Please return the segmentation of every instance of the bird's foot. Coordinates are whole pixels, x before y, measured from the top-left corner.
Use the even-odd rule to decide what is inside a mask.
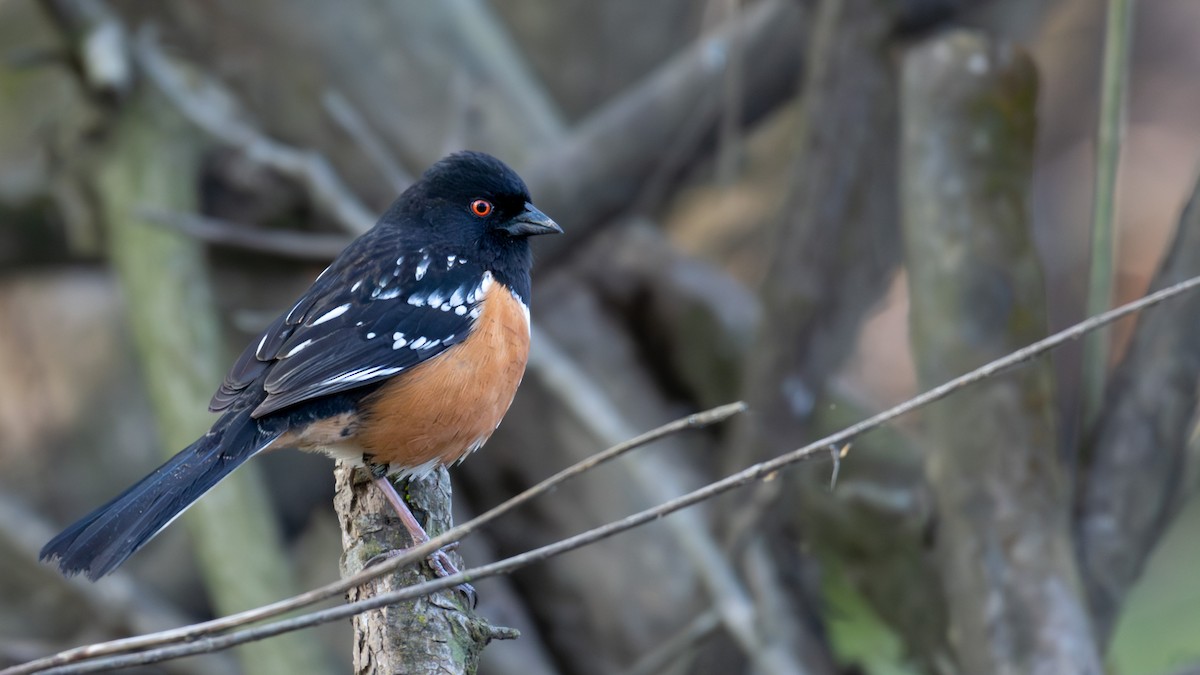
[[[455,575],[461,572],[448,555],[447,551],[457,548],[457,542],[432,552],[425,560],[436,577],[443,578]],[[394,549],[377,554],[366,562],[365,567],[370,567],[404,554],[408,549]],[[477,605],[477,593],[471,584],[464,582],[454,587],[462,595],[472,609]]]

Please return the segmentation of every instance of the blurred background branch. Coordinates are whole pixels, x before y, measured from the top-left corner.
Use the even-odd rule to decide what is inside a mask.
[[[205,410],[225,353],[220,340],[201,250],[194,241],[179,233],[153,228],[132,214],[142,204],[185,210],[194,208],[195,165],[200,142],[161,100],[145,91],[127,100],[114,132],[112,151],[99,161],[96,187],[110,244],[110,261],[123,286],[149,392],[156,406],[162,444],[168,456],[206,431],[210,420]],[[277,564],[285,556],[257,468],[234,476],[213,491],[188,520],[215,606],[224,614],[258,605],[294,590],[289,572]],[[247,671],[268,673],[320,669],[320,656],[301,639],[247,646],[242,660]]]
[[[902,100],[901,197],[905,253],[912,306],[913,346],[920,381],[926,388],[968,368],[1010,352],[1046,333],[1042,276],[1030,235],[1027,205],[1031,181],[1036,80],[1033,64],[1023,53],[969,32],[951,32],[915,46],[905,57]],[[1070,537],[1068,483],[1059,462],[1049,361],[1043,361],[954,397],[927,413],[927,474],[939,512],[937,544],[955,659],[966,673],[1100,673],[1102,664],[1089,625]]]
[[[1150,311],[1139,321],[1126,355],[1111,379],[1112,389],[1092,431],[1087,455],[1090,461],[1080,482],[1078,534],[1081,560],[1098,638],[1102,644],[1110,639],[1122,603],[1165,530],[1196,486],[1189,478],[1187,450],[1194,430],[1200,360],[1200,300],[1188,298],[1172,312]],[[1151,290],[1200,272],[1200,184],[1195,185],[1165,257],[1151,284]]]

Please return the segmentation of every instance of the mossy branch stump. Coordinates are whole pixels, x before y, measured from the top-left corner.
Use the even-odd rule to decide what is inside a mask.
[[[483,648],[493,639],[516,638],[515,631],[496,627],[476,616],[463,597],[456,589],[446,589],[431,595],[360,614],[353,618],[354,633],[353,666],[355,674],[409,673],[468,674],[476,672]],[[341,527],[343,546],[341,572],[345,577],[359,572],[372,557],[389,550],[400,550],[414,545],[395,513],[367,472],[339,462],[335,474],[336,485],[335,504]],[[452,526],[450,481],[446,469],[440,468],[425,478],[397,482],[395,486],[432,537]],[[425,581],[433,577],[427,564],[407,566],[349,591],[346,600],[354,602]],[[462,568],[458,554],[450,552],[452,559]]]

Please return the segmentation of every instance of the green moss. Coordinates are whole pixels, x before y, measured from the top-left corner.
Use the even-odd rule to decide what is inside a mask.
[[[1193,498],[1168,531],[1154,554],[1149,560],[1143,577],[1133,588],[1119,620],[1109,654],[1109,660],[1116,675],[1154,675],[1179,672],[1200,661],[1200,585],[1196,584],[1196,560],[1200,560],[1200,539],[1194,535],[1200,530],[1200,499]]]
[[[381,542],[370,540],[365,540],[358,550],[359,560],[364,563],[379,555],[384,553],[388,550]]]
[[[919,671],[908,662],[904,655],[903,642],[879,617],[842,572],[839,564],[824,564],[821,589],[823,601],[828,607],[826,624],[833,653],[839,664],[848,670],[854,667],[872,675],[918,675]]]

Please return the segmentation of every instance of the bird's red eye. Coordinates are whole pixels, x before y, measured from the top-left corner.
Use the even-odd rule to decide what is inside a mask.
[[[470,207],[473,214],[479,217],[485,217],[491,214],[493,207],[492,203],[483,199],[476,199],[471,203]]]

